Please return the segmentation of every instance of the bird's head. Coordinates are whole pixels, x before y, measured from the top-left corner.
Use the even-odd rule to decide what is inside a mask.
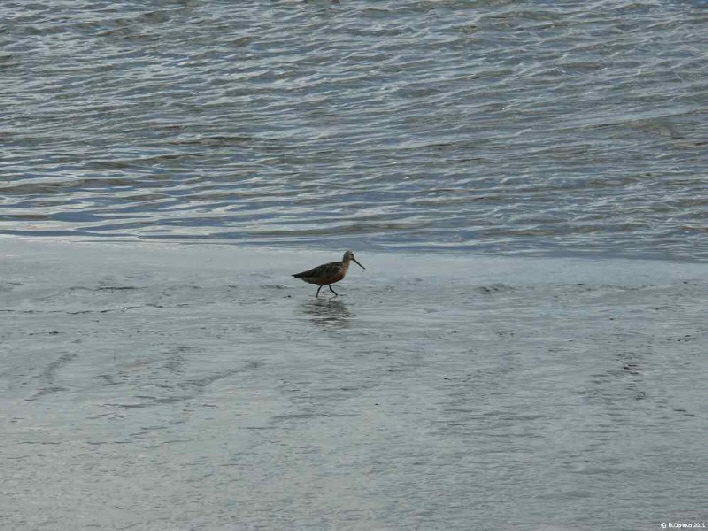
[[[347,250],[349,251],[346,251],[343,258],[343,262],[346,263],[350,261],[352,261],[356,263],[363,269],[365,269],[363,265],[356,260],[354,254],[351,250]]]

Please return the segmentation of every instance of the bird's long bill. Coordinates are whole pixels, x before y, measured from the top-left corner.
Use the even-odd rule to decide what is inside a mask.
[[[354,262],[358,264],[361,268],[365,270],[365,267],[357,261],[358,260],[353,259]]]

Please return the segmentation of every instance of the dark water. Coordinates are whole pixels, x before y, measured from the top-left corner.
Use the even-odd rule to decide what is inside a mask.
[[[704,2],[381,1],[313,2],[279,1],[120,1],[3,2],[0,12],[1,125],[0,232],[27,235],[68,235],[120,238],[218,239],[237,242],[377,249],[471,249],[496,253],[608,254],[686,259],[706,259],[708,135],[708,11]]]

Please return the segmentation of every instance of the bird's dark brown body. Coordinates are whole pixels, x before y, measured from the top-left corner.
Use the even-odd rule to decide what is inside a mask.
[[[362,269],[366,269],[355,259],[352,251],[348,251],[344,254],[342,262],[332,262],[324,264],[309,270],[292,275],[293,277],[301,279],[307,283],[320,285],[315,294],[317,298],[321,288],[326,285],[335,295],[339,294],[332,289],[331,285],[343,279],[346,275],[351,261],[356,262]]]

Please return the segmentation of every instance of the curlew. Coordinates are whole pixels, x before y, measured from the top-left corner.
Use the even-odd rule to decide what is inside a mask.
[[[319,287],[316,292],[317,299],[319,292],[325,284],[336,296],[340,295],[332,289],[331,285],[341,280],[345,277],[351,261],[356,262],[362,269],[366,268],[356,260],[352,251],[346,251],[341,262],[332,262],[321,265],[309,270],[292,275],[293,277],[301,279],[310,284],[317,284]]]

